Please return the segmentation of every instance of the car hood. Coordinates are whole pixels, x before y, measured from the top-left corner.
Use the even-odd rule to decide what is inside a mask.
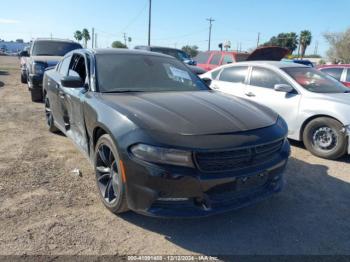
[[[41,62],[46,63],[48,67],[54,66],[64,57],[58,56],[32,56],[30,57],[32,61]]]
[[[288,54],[289,50],[285,48],[275,46],[271,46],[269,47],[261,47],[256,49],[250,54],[246,60],[247,61],[262,61],[266,60],[273,61],[279,61],[285,57]]]
[[[247,100],[225,95],[219,92],[213,91],[196,91],[194,92],[173,92],[110,94],[101,94],[101,98],[103,102],[122,113],[141,128],[155,131],[185,135],[224,134],[256,129],[274,125],[278,116],[272,110]]]
[[[350,93],[327,93],[325,94],[320,94],[316,97],[319,98],[323,99],[321,100],[327,100],[325,101],[337,103],[344,104],[350,107]]]

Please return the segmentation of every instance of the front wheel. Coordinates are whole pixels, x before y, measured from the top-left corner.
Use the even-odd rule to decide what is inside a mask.
[[[26,74],[21,73],[21,83],[26,84],[27,82],[27,78]]]
[[[122,178],[122,168],[118,153],[116,148],[111,137],[107,133],[99,138],[96,146],[95,153],[95,161],[96,182],[100,197],[104,205],[113,213],[118,214],[128,211],[126,196],[125,182]]]
[[[334,119],[326,117],[321,117],[315,119],[308,123],[304,130],[303,135],[303,141],[306,148],[313,154],[319,157],[329,159],[338,159],[346,153],[348,143],[346,135],[343,131],[343,126],[341,123]]]

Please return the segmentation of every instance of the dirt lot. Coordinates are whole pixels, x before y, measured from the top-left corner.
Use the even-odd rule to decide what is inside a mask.
[[[163,220],[150,218],[131,213],[118,217],[107,211],[100,202],[95,188],[93,169],[85,158],[66,137],[49,133],[46,129],[42,104],[32,103],[26,85],[21,84],[17,58],[0,57],[0,255],[19,254],[144,254],[269,254],[350,254],[350,156],[337,161],[327,161],[311,156],[299,143],[293,143],[292,154],[286,173],[287,185],[282,193],[260,204],[234,212],[204,219],[186,220]],[[70,171],[78,167],[82,172],[82,177],[74,176]]]

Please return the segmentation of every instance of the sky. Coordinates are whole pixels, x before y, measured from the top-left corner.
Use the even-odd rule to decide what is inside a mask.
[[[350,25],[349,13],[350,7],[350,0],[152,0],[152,22],[151,41],[152,45],[175,47],[180,48],[185,45],[196,45],[202,50],[206,50],[208,46],[209,23],[206,19],[211,17],[215,20],[212,27],[212,49],[218,49],[218,44],[227,40],[231,42],[232,49],[237,49],[237,45],[241,46],[242,50],[248,50],[256,47],[258,35],[260,32],[260,43],[268,41],[272,36],[282,32],[294,32],[298,33],[303,30],[310,30],[314,38],[306,53],[312,54],[318,44],[318,53],[324,55],[329,46],[322,35],[326,32],[340,32],[346,30]],[[148,6],[149,0],[58,0],[30,0],[20,0],[14,1],[0,0],[0,39],[13,40],[20,38],[26,41],[38,37],[53,37],[73,39],[74,31],[86,28],[90,30],[94,27],[97,34],[98,47],[109,47],[113,41],[118,40],[123,41],[123,33],[132,38],[131,46],[147,44],[148,24]]]

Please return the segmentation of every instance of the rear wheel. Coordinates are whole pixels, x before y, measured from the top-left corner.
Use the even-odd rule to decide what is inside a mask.
[[[306,148],[313,154],[319,157],[329,159],[338,159],[346,153],[348,143],[347,140],[346,134],[342,131],[343,127],[341,123],[334,119],[326,117],[321,117],[315,119],[308,123],[304,130],[303,135],[303,141]]]
[[[31,94],[31,100],[34,102],[42,102],[43,100],[43,95],[41,89],[35,89],[33,88],[30,90]]]
[[[128,211],[128,206],[127,206],[125,185],[122,176],[122,169],[118,153],[113,141],[110,136],[107,134],[100,137],[97,143],[95,153],[95,162],[96,182],[100,197],[104,205],[113,213],[118,214]]]
[[[49,131],[53,133],[56,133],[60,130],[55,126],[54,122],[54,119],[52,113],[49,100],[48,97],[45,97],[45,111],[46,121],[49,128]]]

